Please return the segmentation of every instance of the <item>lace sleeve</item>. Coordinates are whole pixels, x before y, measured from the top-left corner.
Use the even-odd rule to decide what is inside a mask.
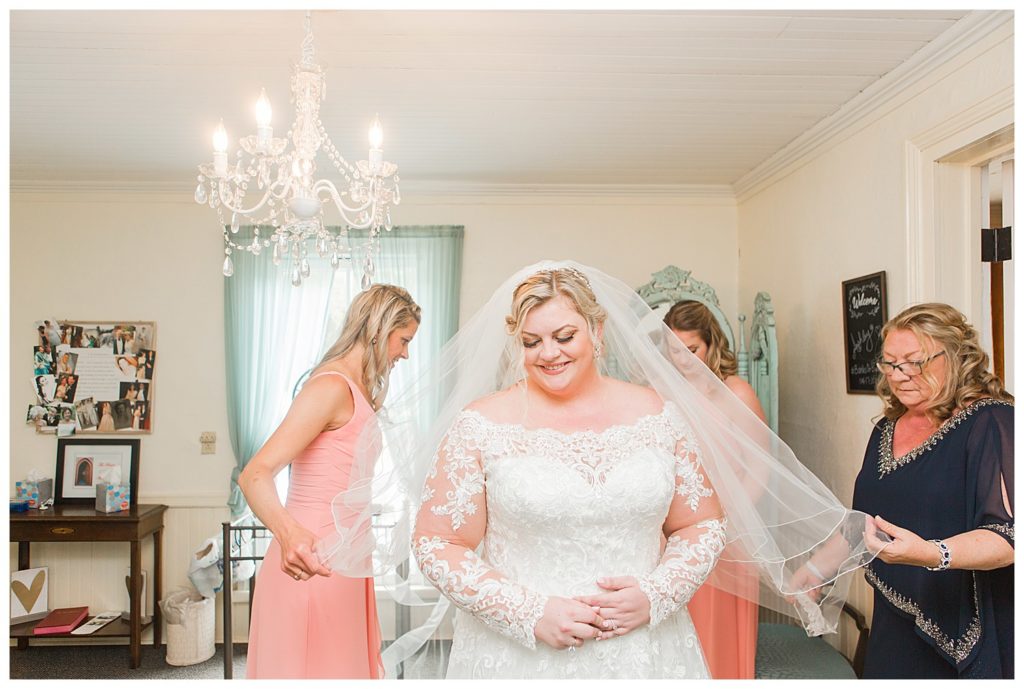
[[[651,573],[639,579],[639,586],[650,601],[650,626],[656,626],[687,604],[695,592],[711,573],[726,543],[726,522],[717,498],[701,465],[699,447],[692,433],[686,430],[677,442],[675,456],[675,492],[665,524],[668,541],[660,563]]]
[[[464,415],[457,419],[440,445],[426,480],[414,535],[413,550],[420,568],[426,578],[457,606],[471,614],[491,628],[531,649],[535,647],[534,629],[544,610],[548,598],[511,581],[493,568],[475,552],[484,534],[486,526],[486,495],[479,443],[482,437],[476,420]]]

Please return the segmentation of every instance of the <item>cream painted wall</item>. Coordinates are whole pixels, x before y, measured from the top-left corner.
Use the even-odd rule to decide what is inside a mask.
[[[210,211],[193,203],[186,189],[180,194],[107,194],[94,198],[80,192],[14,193],[11,198],[11,407],[15,416],[10,439],[10,481],[22,478],[31,468],[53,475],[56,440],[20,423],[33,396],[29,366],[35,320],[52,317],[91,320],[156,320],[159,363],[154,380],[154,432],[141,437],[140,501],[171,504],[165,538],[165,591],[185,583],[191,549],[219,528],[234,460],[229,444],[225,403],[222,277],[220,271],[221,239]],[[732,197],[672,199],[659,194],[607,197],[584,191],[572,196],[525,198],[521,195],[443,197],[408,194],[394,219],[401,224],[461,224],[466,227],[461,315],[468,317],[510,273],[543,258],[573,258],[598,267],[638,287],[668,263],[694,269],[696,277],[716,285],[727,313],[736,312],[736,207]],[[118,577],[108,576],[128,560],[117,546],[54,545],[33,548],[33,564],[53,566],[52,605],[88,604],[108,608],[119,601]],[[217,454],[199,455],[198,433],[209,430],[217,432]],[[10,547],[11,567],[16,567],[16,549]]]
[[[874,395],[848,395],[845,390],[840,281],[881,270],[887,273],[889,314],[894,315],[907,306],[908,253],[906,249],[908,207],[905,156],[907,142],[1013,85],[1013,27],[1007,36],[1004,31],[974,52],[971,59],[959,59],[946,77],[903,105],[854,132],[780,180],[739,203],[738,218],[740,252],[739,297],[746,302],[760,289],[770,291],[777,313],[780,360],[780,434],[802,460],[847,504],[852,498],[853,484],[862,463],[864,448],[881,405]],[[870,613],[870,595],[862,582],[851,600],[863,612]],[[852,652],[852,645],[844,639],[843,648]]]

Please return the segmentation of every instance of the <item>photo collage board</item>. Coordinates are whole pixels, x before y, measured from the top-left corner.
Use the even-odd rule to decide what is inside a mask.
[[[106,322],[45,319],[35,322],[36,334],[33,350],[33,388],[36,401],[29,405],[26,422],[34,425],[39,433],[54,433],[62,437],[85,433],[142,434],[151,432],[153,425],[153,382],[157,355],[154,322]]]

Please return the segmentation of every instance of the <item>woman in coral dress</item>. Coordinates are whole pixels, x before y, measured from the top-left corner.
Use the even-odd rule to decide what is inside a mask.
[[[328,351],[296,397],[284,421],[244,469],[238,481],[254,514],[275,534],[258,575],[250,625],[246,678],[352,678],[381,678],[380,633],[372,578],[343,578],[321,563],[313,548],[317,540],[336,531],[330,501],[347,487],[358,437],[385,398],[390,368],[401,358],[408,358],[408,346],[418,327],[421,311],[404,289],[388,285],[376,285],[359,294],[350,307],[340,338]],[[287,503],[283,507],[277,498],[274,475],[291,464]]]
[[[757,640],[758,606],[749,600],[718,589],[707,583],[695,593],[687,607],[697,631],[713,679],[754,679]],[[735,355],[728,347],[728,342],[715,317],[705,305],[697,301],[687,300],[676,303],[666,315],[664,321],[684,346],[714,372],[723,382],[756,416],[765,422],[765,415],[756,394],[748,383],[737,375],[738,366]],[[750,598],[756,598],[757,586],[756,575],[750,574]]]

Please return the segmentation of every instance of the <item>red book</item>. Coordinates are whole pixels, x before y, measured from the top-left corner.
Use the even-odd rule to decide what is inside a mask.
[[[88,607],[74,607],[70,608],[59,608],[53,610],[33,628],[33,634],[38,635],[68,633],[80,624],[88,614]]]

